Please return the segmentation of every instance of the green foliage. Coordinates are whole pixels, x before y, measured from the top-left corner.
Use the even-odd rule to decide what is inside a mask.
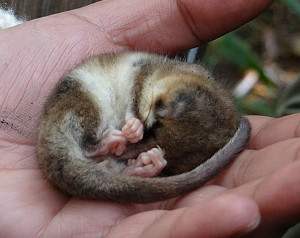
[[[220,38],[212,43],[212,51],[214,55],[214,63],[218,58],[219,60],[223,59],[236,65],[242,70],[251,69],[255,69],[259,74],[261,81],[270,86],[275,86],[273,82],[269,79],[265,73],[263,67],[262,69],[262,64],[258,56],[255,52],[251,47],[249,43],[234,33],[230,33]],[[209,65],[212,61],[208,61]]]
[[[300,17],[300,2],[296,0],[279,0],[279,2],[288,7],[290,11],[296,14]]]

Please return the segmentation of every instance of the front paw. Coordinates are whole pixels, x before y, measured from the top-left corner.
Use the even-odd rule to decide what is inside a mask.
[[[135,118],[131,118],[127,120],[125,125],[123,126],[122,131],[123,134],[129,142],[133,143],[137,143],[138,141],[142,140],[144,131],[144,127],[142,123],[139,119]]]

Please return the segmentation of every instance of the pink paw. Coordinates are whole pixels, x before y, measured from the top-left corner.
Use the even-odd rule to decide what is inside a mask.
[[[108,132],[108,133],[103,139],[101,142],[101,146],[100,150],[105,154],[113,154],[118,156],[122,154],[125,150],[126,148],[126,144],[127,140],[126,139],[123,135],[121,131],[117,130],[112,130]]]
[[[153,177],[159,175],[162,170],[166,166],[167,162],[163,157],[163,153],[160,149],[156,148],[154,148],[146,152],[141,153],[138,157],[137,159],[129,160],[128,162],[128,166],[125,170],[124,173],[127,175],[131,176],[148,177]]]
[[[142,139],[143,137],[143,133],[144,127],[142,123],[139,119],[135,118],[130,118],[123,127],[122,130],[123,135],[127,138],[128,141],[132,143],[136,143]]]
[[[117,130],[110,130],[105,133],[105,134],[98,149],[95,151],[91,152],[86,155],[89,157],[94,157],[104,155],[111,154],[119,156],[125,151],[126,147],[127,140],[126,139],[123,135],[121,131]]]

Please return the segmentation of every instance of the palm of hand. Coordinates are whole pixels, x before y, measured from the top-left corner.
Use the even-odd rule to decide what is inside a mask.
[[[97,237],[101,234],[103,235],[110,231],[109,237],[140,237],[141,233],[160,216],[166,212],[158,209],[168,205],[165,203],[160,203],[148,205],[123,205],[107,202],[80,200],[65,196],[48,184],[43,177],[37,166],[34,153],[34,146],[30,145],[21,145],[17,143],[9,142],[1,140],[3,151],[0,167],[0,202],[1,212],[0,225],[1,229],[0,233],[8,237],[78,237]],[[179,207],[196,205],[197,203],[201,202],[201,198],[191,202],[182,200],[179,205],[175,203],[169,207],[175,209]]]
[[[242,224],[243,211],[236,209],[236,203],[241,202],[233,193],[249,197],[257,203],[262,217],[262,223],[256,234],[266,234],[270,237],[280,236],[281,230],[299,219],[300,211],[299,195],[300,191],[298,184],[300,179],[299,170],[300,164],[297,159],[300,132],[298,128],[300,114],[276,120],[262,117],[251,117],[253,128],[252,138],[248,149],[239,156],[226,172],[221,175],[211,183],[180,199],[148,205],[120,205],[107,202],[80,200],[67,197],[52,188],[43,178],[35,160],[34,135],[36,131],[36,124],[43,99],[53,85],[66,71],[91,54],[103,53],[103,49],[117,49],[116,45],[108,41],[105,34],[99,28],[85,20],[85,16],[91,15],[92,8],[86,8],[87,14],[77,18],[72,15],[59,16],[29,24],[27,30],[31,28],[30,35],[21,30],[11,30],[1,33],[0,47],[1,51],[0,75],[2,87],[0,97],[1,116],[0,131],[0,147],[1,151],[0,164],[0,237],[98,237],[102,235],[108,237],[191,237],[229,237],[245,229],[246,224]],[[15,127],[7,128],[8,122],[3,120],[2,112],[8,108],[10,122],[16,122],[11,115],[17,116],[27,114],[31,117],[33,122],[17,131],[30,131],[31,136],[25,136],[21,133],[16,133]],[[16,59],[18,63],[7,65],[12,59]],[[11,45],[18,46],[13,51],[9,50]],[[167,42],[161,41],[162,46],[167,47]],[[33,107],[28,107],[32,102],[36,103]],[[49,27],[44,31],[43,24]],[[170,50],[175,46],[169,45]],[[39,26],[42,33],[38,33]],[[72,29],[68,26],[77,26]],[[63,32],[63,38],[59,32]],[[27,62],[31,62],[29,68]]]
[[[298,132],[298,123],[300,115],[294,115],[281,119],[274,120],[262,117],[250,117],[253,124],[253,135],[255,135],[250,144],[251,149],[244,151],[224,174],[216,179],[213,185],[207,185],[180,199],[148,205],[123,205],[106,202],[80,200],[65,196],[50,186],[44,179],[37,166],[34,153],[34,145],[21,144],[11,141],[1,140],[2,156],[0,163],[0,199],[1,215],[0,222],[1,232],[8,237],[37,237],[42,234],[48,237],[95,237],[109,232],[109,237],[119,237],[128,234],[124,237],[140,237],[142,233],[147,231],[152,224],[163,217],[175,215],[172,226],[184,220],[179,214],[190,207],[197,210],[201,208],[203,213],[208,199],[227,193],[238,193],[250,196],[255,199],[260,207],[265,223],[274,222],[282,223],[287,217],[293,221],[299,214],[299,204],[298,200],[299,190],[295,184],[299,182],[300,177],[298,173],[300,165],[297,161],[296,153],[298,149],[299,139],[295,138]],[[289,195],[289,204],[281,203]],[[164,209],[178,209],[172,214]],[[192,236],[197,231],[190,231]],[[286,126],[282,132],[282,125]],[[272,205],[275,201],[276,209]],[[269,135],[271,130],[274,136]],[[189,216],[193,216],[192,210]],[[291,192],[289,187],[294,188]],[[286,156],[283,159],[283,152]]]

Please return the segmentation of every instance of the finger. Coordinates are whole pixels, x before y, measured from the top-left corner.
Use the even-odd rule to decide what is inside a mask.
[[[123,233],[123,237],[140,237],[148,238],[153,237],[176,238],[187,237],[191,238],[195,237],[208,237],[212,238],[217,237],[230,237],[253,230],[258,224],[260,220],[260,216],[256,205],[252,200],[242,197],[230,195],[231,196],[224,195],[219,197],[202,203],[196,206],[168,211],[154,211],[137,214],[125,220],[112,230],[108,236],[109,238],[118,237]],[[128,230],[128,227],[131,227],[130,234],[126,233],[124,235],[123,231]]]
[[[186,195],[182,196],[178,198],[168,200],[167,202],[162,204],[163,207],[167,209],[181,208],[186,207],[190,207],[200,203],[208,199],[210,200],[215,197],[221,195],[226,190],[228,190],[226,188],[222,186],[212,185],[207,185],[197,189],[190,193]]]
[[[123,137],[122,131],[118,130],[112,130],[110,133],[110,135],[114,136]]]
[[[252,129],[252,133],[250,142],[249,147],[251,149],[259,149],[275,143],[281,141],[286,140],[291,138],[300,137],[300,113],[297,114],[295,114],[275,119],[266,117],[250,116],[249,115],[249,119],[251,123]]]
[[[299,158],[300,142],[300,138],[291,139],[272,144],[260,150],[246,150],[241,153],[234,161],[229,168],[225,171],[213,181],[215,185],[216,184],[224,186],[228,188],[236,187],[256,179],[270,174],[282,169],[284,167],[295,162]]]
[[[100,27],[116,45],[126,46],[130,48],[163,52],[170,52],[182,49],[190,48],[202,42],[215,38],[229,31],[250,20],[264,9],[271,1],[267,0],[242,1],[236,0],[217,1],[197,0],[170,0],[162,1],[158,0],[148,1],[133,0],[129,1],[125,0],[121,0],[107,4],[99,3],[74,11],[78,15],[87,19]]]
[[[123,154],[126,148],[126,144],[125,143],[121,143],[119,144],[118,144],[116,152],[116,155],[119,156]]]
[[[138,160],[142,161],[143,166],[144,165],[147,165],[151,163],[151,160],[148,154],[149,153],[142,153],[138,158]]]
[[[137,137],[137,133],[140,126],[140,123],[139,122],[135,122],[128,131],[125,131],[126,135],[126,136],[128,139],[132,139],[136,137]]]
[[[253,130],[252,131],[252,144],[258,143],[253,147],[265,146],[257,150],[245,150],[236,158],[229,168],[214,180],[214,183],[228,187],[235,187],[271,173],[287,165],[297,159],[297,157],[300,145],[300,139],[296,138],[299,133],[298,127],[300,114],[293,115],[277,119],[275,119],[264,117],[250,116],[249,118],[251,122]]]
[[[257,203],[259,207],[265,222],[275,222],[292,223],[300,220],[300,215],[300,189],[299,185],[300,181],[300,161],[298,161],[293,164],[286,166],[279,171],[273,174],[236,188],[231,190],[231,191],[235,193],[237,192],[243,195],[247,195],[254,199]]]
[[[131,128],[134,123],[135,119],[136,118],[129,118],[131,119],[127,120],[125,125],[123,126],[122,131],[124,133],[126,133],[129,128]]]
[[[144,133],[143,134],[144,130],[144,127],[141,125],[136,132],[133,137],[134,137],[133,139],[129,139],[130,142],[132,143],[136,143],[143,139]]]
[[[260,130],[268,123],[275,118],[265,116],[251,115],[249,116],[247,116],[251,124],[251,138],[255,137]]]
[[[134,162],[135,167],[140,167],[144,166],[144,164],[143,160],[139,159],[135,159]]]

